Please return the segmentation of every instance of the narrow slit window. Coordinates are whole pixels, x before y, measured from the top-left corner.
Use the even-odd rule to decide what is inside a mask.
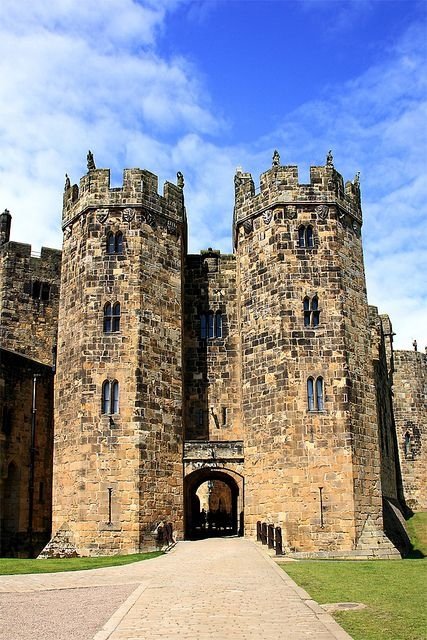
[[[207,337],[207,321],[206,314],[202,313],[200,316],[200,335],[201,339],[206,339]]]
[[[305,246],[305,228],[304,226],[300,226],[298,230],[298,244],[300,248],[304,248]]]
[[[310,301],[308,297],[306,297],[303,302],[304,316],[304,326],[306,327],[310,326],[311,320]]]
[[[314,397],[314,382],[313,378],[308,378],[307,383],[307,395],[308,409],[309,411],[313,411],[315,410]]]
[[[213,312],[209,312],[208,317],[208,335],[209,339],[211,339],[215,337],[215,329],[214,316]]]
[[[222,425],[225,426],[226,426],[227,422],[227,417],[228,410],[227,412],[227,407],[223,406],[222,409]]]
[[[218,311],[215,315],[215,335],[217,338],[221,338],[223,329],[222,328],[222,315],[220,311]]]
[[[115,237],[113,233],[111,232],[110,232],[107,237],[107,254],[111,254],[110,255],[115,253]]]
[[[318,377],[316,381],[316,407],[318,411],[323,411],[324,409],[324,404],[323,383],[323,379],[322,377]]]
[[[311,248],[314,246],[313,239],[313,229],[311,226],[307,226],[306,231],[306,247]]]
[[[109,334],[112,330],[112,307],[111,303],[106,303],[104,307],[104,332]]]
[[[119,384],[116,380],[112,382],[111,387],[111,401],[112,413],[114,414],[118,414],[119,412]]]
[[[102,389],[102,414],[110,414],[110,403],[111,385],[110,381],[106,380],[103,384]]]
[[[411,436],[409,432],[406,432],[405,436],[404,445],[405,457],[407,458],[411,457],[412,451],[412,441]]]
[[[123,235],[120,231],[116,233],[115,240],[115,253],[120,254],[124,253],[123,252]]]
[[[319,325],[320,319],[320,314],[318,300],[317,296],[314,296],[312,300],[311,308],[312,312],[312,317],[311,321],[313,327],[317,327]]]
[[[112,316],[112,331],[117,333],[120,329],[120,323],[121,311],[120,304],[121,303],[117,302],[114,304]]]

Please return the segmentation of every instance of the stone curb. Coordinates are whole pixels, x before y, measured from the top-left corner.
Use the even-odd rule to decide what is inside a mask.
[[[261,547],[256,543],[251,541],[254,546],[258,551],[270,565],[279,577],[294,591],[297,596],[301,598],[306,605],[308,607],[312,610],[316,617],[333,636],[337,640],[354,640],[334,619],[330,614],[325,612],[320,605],[311,598],[307,592],[296,584],[284,570],[279,567],[275,560]]]
[[[131,609],[148,586],[148,584],[140,584],[130,595],[126,600],[115,612],[99,631],[95,635],[92,640],[107,640],[116,629],[125,616]]]

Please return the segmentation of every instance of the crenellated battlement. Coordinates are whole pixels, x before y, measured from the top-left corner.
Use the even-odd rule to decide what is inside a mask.
[[[348,181],[344,184],[343,176],[334,168],[331,152],[328,154],[325,165],[310,167],[310,184],[299,184],[298,167],[294,165],[281,165],[279,154],[275,151],[272,167],[261,175],[259,189],[256,188],[251,174],[237,169],[235,176],[235,223],[242,222],[247,218],[275,205],[298,204],[335,204],[344,212],[349,214],[361,223],[362,219],[359,178],[357,173],[353,182]]]
[[[63,199],[63,229],[84,211],[101,207],[105,209],[123,207],[143,207],[151,212],[166,216],[179,221],[184,221],[185,217],[183,190],[184,183],[182,173],[177,174],[178,185],[166,181],[163,188],[163,195],[158,194],[158,177],[149,171],[137,168],[124,170],[122,187],[110,188],[110,169],[89,169],[87,174],[82,177],[79,184],[71,185],[67,176]]]

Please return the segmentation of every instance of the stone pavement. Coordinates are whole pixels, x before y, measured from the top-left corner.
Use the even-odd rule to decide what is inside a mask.
[[[221,640],[228,638],[239,640],[351,640],[350,636],[318,605],[301,589],[253,542],[240,538],[223,539],[210,539],[194,542],[181,542],[167,555],[157,559],[120,567],[58,574],[43,574],[28,576],[3,576],[0,580],[0,592],[30,592],[51,589],[66,589],[112,585],[136,585],[131,594],[92,640],[154,640],[158,638],[184,640]]]

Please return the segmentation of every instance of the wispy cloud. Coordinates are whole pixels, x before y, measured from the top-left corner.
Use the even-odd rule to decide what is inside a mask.
[[[360,169],[362,175],[365,251],[370,302],[391,315],[399,345],[408,347],[416,336],[420,345],[427,344],[426,226],[427,100],[425,23],[412,25],[391,48],[380,53],[376,65],[341,84],[326,86],[322,95],[283,116],[282,124],[264,138],[255,131],[251,144],[222,144],[219,136],[225,126],[194,63],[182,57],[165,58],[155,47],[169,12],[190,11],[196,20],[206,20],[205,7],[180,0],[101,0],[95,4],[59,0],[52,5],[41,0],[14,2],[3,0],[0,11],[0,179],[1,207],[8,207],[14,215],[13,238],[39,245],[60,246],[61,193],[65,171],[76,182],[85,171],[86,149],[93,148],[98,165],[111,167],[116,185],[125,166],[147,167],[162,179],[174,179],[177,169],[185,172],[185,193],[190,226],[190,251],[211,246],[230,252],[234,169],[239,164],[256,176],[268,167],[274,147],[280,149],[283,164],[323,164],[327,150],[333,148],[336,166],[348,180]],[[342,10],[360,11],[360,2],[342,3]]]

